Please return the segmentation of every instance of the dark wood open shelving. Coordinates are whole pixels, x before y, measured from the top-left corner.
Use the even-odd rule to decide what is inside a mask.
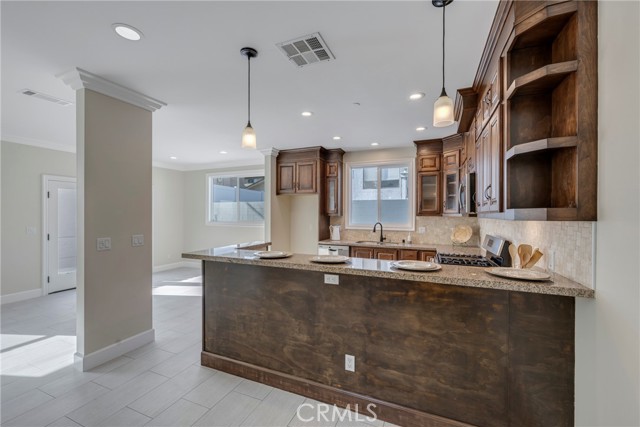
[[[505,159],[508,160],[514,157],[532,152],[565,148],[576,147],[578,143],[578,139],[577,136],[569,136],[567,137],[563,137],[547,138],[520,144],[513,147],[506,152]]]
[[[577,71],[578,67],[578,60],[573,60],[560,63],[546,65],[515,79],[510,86],[505,95],[505,99],[510,99],[517,96],[533,95],[550,91],[558,85],[567,75]]]
[[[513,38],[507,50],[523,49],[548,43],[554,39],[557,35],[563,29],[570,18],[574,15],[577,10],[577,2],[565,2],[544,8],[526,19],[517,25]]]

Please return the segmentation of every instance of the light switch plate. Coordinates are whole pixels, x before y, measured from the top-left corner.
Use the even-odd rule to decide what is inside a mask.
[[[143,246],[144,244],[144,235],[140,234],[136,234],[138,235],[132,235],[132,243],[131,243],[133,247],[139,246]]]
[[[27,226],[25,230],[26,234],[29,235],[36,235],[36,227],[34,226]]]
[[[111,250],[111,238],[109,237],[104,237],[102,238],[97,238],[97,251],[107,251]]]
[[[418,229],[418,233],[420,234],[424,234],[426,232],[426,228],[424,227],[419,227]]]
[[[355,356],[347,354],[345,354],[345,369],[346,371],[355,372]]]

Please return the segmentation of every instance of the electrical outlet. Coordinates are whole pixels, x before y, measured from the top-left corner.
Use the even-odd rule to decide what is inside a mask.
[[[419,227],[418,229],[418,233],[420,234],[424,234],[426,232],[426,228],[424,227]]]
[[[136,235],[132,235],[132,246],[134,247],[139,246],[143,246],[144,244],[144,235],[140,234]]]
[[[547,256],[548,256],[547,263],[547,270],[550,271],[555,271],[555,251],[553,250],[549,250]]]
[[[110,237],[105,237],[103,238],[97,238],[97,251],[107,251],[111,250],[111,241]]]
[[[345,369],[346,371],[355,372],[355,356],[347,354],[345,354]]]
[[[329,274],[325,274],[324,277],[324,283],[327,284],[338,285],[339,283],[339,275]]]

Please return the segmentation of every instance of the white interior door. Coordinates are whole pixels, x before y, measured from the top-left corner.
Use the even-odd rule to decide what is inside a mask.
[[[77,252],[77,208],[76,185],[75,181],[48,179],[47,184],[47,218],[46,222],[47,230],[47,288],[49,293],[75,288],[76,284]]]

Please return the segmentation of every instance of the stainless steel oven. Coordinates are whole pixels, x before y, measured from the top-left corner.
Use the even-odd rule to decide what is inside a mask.
[[[460,206],[460,212],[462,216],[476,216],[476,173],[466,173],[461,180],[459,190],[458,198]]]

